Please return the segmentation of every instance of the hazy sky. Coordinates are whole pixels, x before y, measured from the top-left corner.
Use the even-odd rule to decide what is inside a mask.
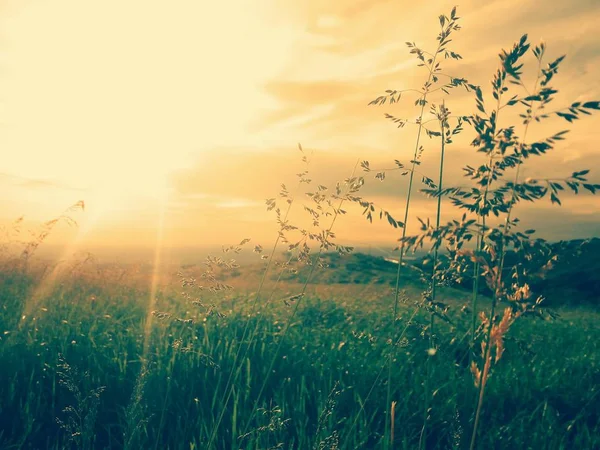
[[[166,246],[229,244],[246,236],[266,244],[275,238],[274,216],[265,212],[264,199],[276,196],[281,182],[293,187],[302,168],[297,142],[315,155],[310,167],[315,183],[330,185],[350,175],[357,159],[369,159],[372,165],[392,166],[394,159],[409,161],[416,130],[408,128],[398,130],[382,116],[384,112],[411,117],[418,115],[408,94],[401,105],[374,107],[366,104],[387,89],[418,88],[424,79],[404,41],[414,41],[425,49],[434,47],[439,13],[449,14],[453,1],[411,2],[400,0],[224,0],[219,2],[138,0],[4,0],[0,5],[0,149],[1,221],[24,215],[33,221],[54,218],[75,201],[86,201],[86,213],[76,215],[81,229],[58,231],[77,245],[154,245],[162,211],[163,239]],[[454,49],[463,55],[463,61],[446,64],[448,71],[485,87],[497,65],[497,54],[527,32],[533,42],[547,41],[549,59],[568,54],[554,85],[560,89],[560,103],[600,99],[600,3],[596,0],[555,1],[507,0],[484,2],[469,0],[458,4],[463,30],[454,36]],[[544,238],[600,236],[600,197],[567,198],[562,209],[546,204],[519,207],[518,214],[527,224],[544,230]],[[592,180],[600,183],[600,114],[576,123],[568,140],[551,155],[525,167],[524,176],[567,173],[584,168],[593,169]],[[335,226],[340,239],[349,244],[388,243],[391,248],[398,232],[383,224],[369,225],[357,212]],[[380,184],[370,177],[364,194],[401,217],[405,182],[393,177]],[[460,183],[460,169],[473,152],[468,133],[448,153],[448,183]],[[465,114],[473,111],[473,99],[461,92],[447,100],[451,111]],[[417,195],[412,218],[431,216],[431,203]],[[434,177],[438,152],[424,154],[423,170]],[[446,208],[445,219],[454,213]]]

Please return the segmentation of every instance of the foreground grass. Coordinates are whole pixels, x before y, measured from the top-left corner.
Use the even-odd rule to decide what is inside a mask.
[[[31,316],[22,318],[25,303],[31,298],[37,282],[21,274],[3,273],[0,279],[0,332],[0,448],[49,449],[76,448],[56,419],[66,420],[69,405],[84,415],[89,409],[77,406],[76,390],[85,395],[100,387],[98,413],[76,431],[75,442],[87,442],[92,448],[204,449],[221,410],[227,408],[216,439],[216,449],[312,448],[329,438],[344,449],[379,448],[385,425],[386,357],[389,352],[390,323],[380,318],[389,312],[392,296],[388,288],[331,286],[306,300],[286,338],[272,374],[266,372],[290,309],[278,299],[268,311],[250,318],[244,311],[247,300],[244,295],[224,297],[219,307],[231,312],[225,319],[212,316],[205,320],[174,294],[160,297],[156,308],[174,313],[176,317],[197,317],[195,325],[156,318],[145,348],[148,293],[132,287],[79,281],[59,284],[45,298],[39,299]],[[483,412],[478,449],[547,449],[600,448],[600,371],[598,367],[599,313],[581,309],[563,311],[559,321],[522,320],[512,329],[505,356],[489,380],[489,397]],[[395,408],[394,449],[411,449],[417,446],[423,418],[422,403],[427,358],[431,358],[430,385],[434,390],[428,428],[427,449],[463,448],[467,444],[477,393],[465,358],[467,346],[457,338],[468,331],[469,315],[459,313],[460,302],[455,300],[454,325],[437,326],[438,352],[428,357],[427,314],[415,316],[399,346],[393,372]],[[247,320],[259,321],[259,338],[252,342],[229,405],[223,404],[225,385]],[[74,371],[71,389],[60,383],[60,354]],[[400,329],[406,328],[416,290],[409,290],[408,301],[400,308]],[[333,409],[316,436],[319,418],[334,387],[337,392]],[[264,408],[248,423],[260,387],[268,375],[268,386],[259,407]],[[457,292],[446,291],[441,296],[456,296]]]

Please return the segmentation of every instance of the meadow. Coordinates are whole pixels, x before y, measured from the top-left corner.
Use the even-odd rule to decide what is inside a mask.
[[[224,317],[190,310],[175,286],[164,286],[155,307],[194,321],[190,324],[147,315],[149,293],[108,273],[101,276],[90,270],[90,276],[67,277],[38,301],[30,316],[22,315],[40,280],[19,271],[1,273],[2,323],[0,403],[0,448],[13,449],[112,448],[205,449],[221,412],[226,411],[212,447],[225,449],[308,448],[378,448],[384,428],[385,370],[389,349],[390,322],[380,319],[389,315],[392,293],[389,282],[313,284],[283,343],[282,330],[292,310],[284,301],[301,286],[290,282],[280,284],[269,307],[249,316],[251,292],[244,290],[248,280],[219,298],[217,305]],[[560,309],[559,320],[524,319],[515,326],[506,344],[507,357],[495,368],[482,421],[478,448],[537,449],[599,448],[600,444],[600,378],[598,345],[600,314],[590,305]],[[410,320],[413,299],[422,288],[417,281],[406,288],[407,301],[402,304],[398,318],[406,329],[394,359],[393,382],[394,396],[400,399],[394,406],[394,448],[411,449],[418,445],[423,413],[422,400],[427,360],[432,363],[430,379],[435,391],[428,415],[431,423],[426,448],[464,448],[477,393],[468,366],[468,345],[454,338],[469,329],[469,316],[460,310],[469,300],[468,291],[448,288],[441,295],[450,305],[452,323],[439,329],[437,353],[428,356],[427,314],[421,311]],[[229,402],[225,404],[226,386],[238,348],[244,348],[239,377]],[[250,343],[241,341],[246,323],[258,324],[258,336]],[[265,379],[267,383],[257,410],[255,401]],[[281,348],[270,372],[269,362],[280,344]],[[145,324],[154,317],[154,324],[148,336]],[[57,419],[73,427],[61,426]]]

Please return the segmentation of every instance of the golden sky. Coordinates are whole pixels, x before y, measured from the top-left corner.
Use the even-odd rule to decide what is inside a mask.
[[[350,175],[358,158],[389,167],[394,159],[409,160],[415,130],[398,130],[383,118],[384,112],[415,117],[410,96],[400,105],[367,108],[367,103],[385,90],[421,86],[423,77],[404,43],[411,40],[428,49],[434,45],[439,13],[449,14],[453,1],[411,2],[400,0],[225,0],[221,2],[137,0],[4,0],[0,5],[0,187],[3,191],[0,218],[4,223],[22,215],[33,221],[51,219],[78,200],[86,201],[86,212],[76,215],[81,228],[63,233],[78,245],[154,246],[159,218],[163,217],[165,246],[229,244],[247,236],[265,244],[275,238],[274,216],[265,212],[264,198],[275,197],[282,182],[294,187],[301,166],[297,144],[314,153],[311,169],[315,182],[329,185]],[[533,42],[547,41],[549,59],[568,54],[555,83],[564,102],[600,99],[600,4],[595,0],[556,1],[538,0],[504,0],[485,2],[470,0],[458,4],[463,30],[455,36],[455,48],[465,59],[445,65],[450,71],[485,87],[497,65],[497,54],[527,32]],[[530,224],[546,228],[546,238],[600,236],[600,199],[588,196],[569,198],[561,209],[547,205],[520,207],[519,215]],[[542,162],[525,167],[526,175],[559,174],[585,168],[600,169],[600,114],[576,123],[568,140]],[[343,219],[336,232],[346,244],[388,243],[393,248],[396,232],[383,224],[370,225],[357,213]],[[391,179],[382,184],[370,181],[364,193],[400,217],[403,209],[403,181]],[[466,140],[452,148],[448,158],[449,182],[460,183],[460,168],[473,151]],[[462,92],[448,100],[451,111],[467,114],[473,110],[473,100]],[[430,202],[416,196],[412,216],[429,216]],[[435,174],[436,154],[425,154],[423,170]]]

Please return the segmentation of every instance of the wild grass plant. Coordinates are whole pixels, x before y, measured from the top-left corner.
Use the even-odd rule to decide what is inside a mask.
[[[599,101],[576,102],[565,108],[552,111],[546,109],[558,92],[550,84],[564,58],[560,57],[543,67],[545,43],[534,46],[531,52],[537,61],[537,72],[533,88],[529,91],[523,81],[524,59],[531,47],[525,34],[509,51],[501,51],[500,65],[492,81],[492,94],[495,104],[490,113],[486,107],[482,90],[475,88],[478,113],[472,119],[477,135],[471,144],[489,160],[477,168],[468,165],[463,169],[473,186],[426,191],[437,197],[448,196],[454,205],[467,211],[460,220],[450,222],[444,226],[431,227],[423,222],[423,234],[402,239],[414,247],[422,245],[424,239],[430,239],[436,252],[441,244],[448,244],[453,255],[452,269],[459,273],[464,272],[465,259],[476,264],[475,280],[479,277],[477,266],[482,268],[482,273],[492,298],[489,315],[480,312],[481,355],[470,366],[479,392],[470,445],[471,450],[475,447],[486,387],[493,365],[498,363],[504,352],[504,339],[516,319],[526,314],[543,314],[540,305],[544,298],[533,296],[528,285],[519,279],[526,261],[532,259],[543,240],[533,240],[534,230],[518,230],[519,220],[513,216],[515,206],[522,201],[536,202],[549,195],[551,203],[561,204],[560,193],[568,189],[577,195],[582,189],[594,194],[600,186],[587,181],[588,170],[579,171],[560,179],[520,179],[520,170],[529,158],[541,157],[554,149],[557,142],[562,141],[568,130],[562,130],[542,140],[531,143],[527,142],[527,133],[531,124],[558,117],[570,123],[600,108]],[[523,128],[522,136],[517,135],[515,124],[500,126],[500,113],[504,108],[519,107],[525,108],[519,115]],[[508,252],[518,256],[519,263],[506,270],[505,259]],[[508,303],[501,316],[495,315],[499,302]],[[465,247],[477,235],[478,243],[474,250]],[[522,93],[513,94],[509,99],[511,85],[520,88]],[[501,221],[490,223],[489,216],[502,217]]]
[[[147,279],[134,274],[135,268],[101,269],[86,258],[71,267],[31,303],[31,297],[47,271],[3,269],[0,273],[0,363],[6,370],[0,371],[0,448],[68,449],[72,448],[239,449],[301,449],[594,448],[600,447],[597,309],[563,308],[560,322],[524,320],[528,316],[547,317],[528,282],[531,264],[542,266],[555,257],[553,248],[520,228],[515,216],[521,200],[562,202],[564,190],[595,192],[600,186],[587,181],[584,170],[563,179],[522,179],[522,165],[552,150],[566,136],[562,130],[543,140],[528,142],[529,125],[555,118],[571,121],[600,108],[599,102],[574,103],[565,109],[547,110],[557,91],[549,86],[563,58],[543,66],[544,44],[531,49],[525,37],[502,57],[492,85],[495,107],[488,107],[483,90],[462,79],[443,74],[438,58],[461,59],[447,47],[449,36],[459,29],[456,10],[441,18],[437,52],[430,54],[412,44],[408,45],[429,79],[417,93],[416,139],[413,158],[408,165],[398,161],[395,169],[409,177],[403,223],[363,196],[367,181],[355,173],[331,187],[311,179],[308,156],[300,146],[304,165],[293,193],[283,184],[278,197],[266,200],[267,209],[274,214],[279,228],[270,252],[248,239],[224,248],[221,256],[208,256],[201,267],[180,268],[174,275],[175,283],[149,291]],[[355,257],[351,271],[388,271],[391,276],[363,291],[356,285],[328,282],[327,274],[341,268],[327,268],[351,256],[351,247],[337,240],[335,229],[352,204],[358,204],[369,221],[378,215],[400,231],[399,265]],[[446,162],[453,139],[467,123],[477,133],[472,146],[488,161],[477,168],[466,166],[467,186],[446,187]],[[436,208],[435,221],[423,220],[420,235],[408,236],[409,207],[419,177]],[[252,292],[235,290],[236,273],[252,273],[234,259],[243,251],[252,251],[259,263]],[[453,115],[445,95],[456,86],[475,93],[476,114]],[[440,145],[439,172],[430,178],[419,172],[425,137]],[[522,62],[532,52],[539,66],[533,90],[514,95],[509,89],[524,89]],[[407,264],[406,251],[429,246],[431,264]],[[500,111],[523,107],[521,136],[517,125],[500,123]],[[447,204],[466,211],[462,218],[442,225],[441,215]],[[490,307],[473,330],[472,317],[462,305],[474,299],[473,310]],[[474,287],[471,295],[458,285],[461,279],[484,280],[487,291]],[[362,168],[383,182],[387,173],[363,162]],[[400,91],[391,91],[375,103],[399,100]],[[474,349],[471,365],[455,354]],[[410,122],[388,115],[389,119],[402,127]],[[477,345],[461,345],[464,335]],[[21,319],[26,306],[33,313]]]
[[[59,385],[65,388],[73,397],[73,404],[65,407],[62,411],[63,419],[57,417],[57,422],[61,428],[65,431],[68,441],[73,444],[79,449],[86,450],[94,448],[95,434],[94,430],[98,409],[99,399],[104,389],[103,387],[92,388],[88,387],[80,387],[79,384],[82,380],[89,378],[89,372],[81,376],[76,369],[72,368],[62,355],[59,354],[58,375]]]
[[[269,305],[283,273],[290,270],[295,271],[291,266],[292,260],[309,267],[309,273],[299,292],[285,298],[284,302],[291,310],[283,329],[262,383],[239,439],[247,440],[250,436],[264,434],[273,427],[259,426],[253,430],[251,425],[258,411],[273,411],[272,404],[267,410],[261,406],[262,397],[269,382],[269,375],[274,367],[289,330],[293,323],[314,271],[315,267],[322,265],[321,255],[327,250],[333,249],[342,254],[349,252],[351,248],[338,245],[334,242],[335,236],[333,229],[338,217],[347,212],[341,208],[346,201],[363,201],[356,196],[363,184],[363,180],[353,176],[338,184],[330,191],[325,185],[318,185],[316,191],[305,193],[311,203],[301,205],[309,218],[310,227],[303,228],[289,223],[288,216],[293,205],[298,201],[283,184],[279,196],[286,204],[284,214],[274,198],[266,200],[267,209],[275,212],[279,229],[277,238],[270,254],[265,256],[266,264],[262,274],[260,284],[251,308],[250,315],[259,314]],[[259,316],[255,321],[247,320],[236,355],[226,383],[222,404],[228,405],[235,388],[237,380],[245,366],[243,362],[250,348],[255,344],[261,321]],[[233,269],[238,267],[234,260],[227,261],[208,257],[209,270],[201,276],[216,285],[211,290],[216,291],[230,287],[217,281],[210,266],[214,264],[227,270]],[[272,265],[279,266],[279,274],[272,291],[265,304],[259,305],[258,300]],[[218,414],[218,418],[206,445],[207,448],[212,448],[227,410],[223,407]],[[299,179],[297,193],[303,184],[309,185],[312,181],[309,177],[308,165],[309,159],[303,153],[302,160],[307,169],[298,174]],[[286,262],[278,264],[273,258],[280,242],[286,245],[290,255]],[[182,279],[183,286],[191,286],[202,289],[194,279]],[[223,250],[241,252],[241,246],[248,243],[250,239],[245,239],[237,246]],[[313,257],[309,243],[315,243],[319,246],[317,252]],[[194,300],[184,292],[184,296],[195,305],[202,305],[201,300]],[[322,227],[322,221],[331,217],[329,226]],[[171,318],[170,313],[160,313],[162,318]],[[259,244],[254,250],[262,254],[262,248]],[[233,431],[234,441],[238,432]],[[215,310],[212,305],[209,313]],[[304,153],[300,145],[299,150]],[[176,319],[182,321],[187,319]]]
[[[408,224],[415,174],[419,174],[423,183],[430,188],[441,190],[443,181],[445,149],[447,145],[452,143],[452,137],[462,131],[463,121],[470,121],[468,116],[459,116],[454,119],[458,122],[453,130],[449,127],[450,114],[444,101],[438,106],[431,102],[431,96],[437,92],[447,95],[452,88],[463,87],[468,91],[475,87],[466,80],[444,72],[440,59],[449,59],[460,60],[463,56],[449,49],[453,34],[460,30],[459,18],[456,7],[447,15],[439,16],[440,29],[437,38],[437,46],[434,52],[424,51],[414,43],[407,42],[410,53],[416,55],[418,67],[423,67],[427,79],[419,89],[386,90],[386,95],[377,97],[370,104],[383,105],[388,101],[392,104],[400,101],[403,94],[410,92],[418,94],[414,105],[418,108],[418,117],[413,121],[386,113],[385,117],[401,128],[408,124],[416,124],[417,130],[413,154],[408,166],[395,159],[396,169],[401,171],[402,175],[408,175],[404,215],[404,219],[401,224],[402,236],[400,240],[398,265],[392,321],[397,331],[397,322],[401,280],[401,270],[404,265],[405,247],[404,243]],[[425,148],[422,144],[422,135],[432,138],[440,138],[440,153],[439,174],[437,183],[424,174],[417,172]],[[425,302],[418,305],[427,307],[430,311],[429,337],[430,343],[429,355],[435,353],[434,331],[435,314],[440,315],[443,310],[436,300],[436,271],[438,263],[438,253],[436,248],[433,253],[433,275],[428,289],[425,294]],[[393,350],[388,362],[387,391],[386,408],[391,407],[393,394],[392,373],[395,358]],[[420,449],[425,445],[428,414],[428,400],[425,398],[423,426],[419,445]],[[384,448],[393,447],[391,420],[387,418],[384,442]],[[436,227],[440,224],[442,196],[438,196],[437,204]],[[376,178],[384,181],[386,171],[377,170]],[[368,172],[372,170],[368,161],[362,163],[364,170]],[[438,130],[431,129],[431,122],[437,122]],[[428,393],[429,376],[425,377],[426,389]],[[392,342],[398,340],[396,330]],[[425,108],[429,105],[429,111]]]

